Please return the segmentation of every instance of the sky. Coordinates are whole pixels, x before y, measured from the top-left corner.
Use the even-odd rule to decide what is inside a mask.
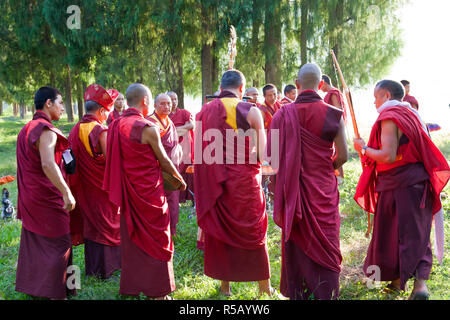
[[[405,79],[411,82],[411,90],[410,94],[416,97],[420,105],[419,113],[424,121],[428,123],[436,123],[440,125],[443,131],[450,132],[450,37],[450,20],[448,16],[450,9],[450,0],[411,0],[395,13],[399,16],[401,22],[402,36],[404,43],[402,54],[394,64],[385,78],[399,81]],[[378,114],[373,103],[373,84],[367,85],[367,89],[354,90],[351,88],[355,114],[362,136],[368,133]],[[202,103],[199,98],[194,100],[187,96],[185,100],[185,105],[188,110],[195,113],[199,111]]]
[[[397,12],[401,20],[402,36],[404,43],[402,54],[393,65],[389,73],[385,78],[399,81],[405,79],[411,82],[411,89],[410,94],[416,97],[420,105],[419,112],[423,120],[428,123],[436,123],[440,125],[443,131],[450,132],[450,88],[448,78],[450,74],[450,20],[448,16],[450,9],[450,0],[413,0]],[[356,118],[360,126],[371,126],[377,115],[373,102],[373,91],[374,83],[365,90],[356,90],[352,93]]]

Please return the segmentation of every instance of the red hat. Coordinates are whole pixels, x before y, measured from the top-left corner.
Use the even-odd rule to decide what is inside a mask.
[[[112,106],[113,107],[114,103],[120,93],[114,89],[105,90],[101,85],[97,84],[91,84],[86,90],[84,96],[84,101],[93,101],[103,106],[107,111],[111,111]]]

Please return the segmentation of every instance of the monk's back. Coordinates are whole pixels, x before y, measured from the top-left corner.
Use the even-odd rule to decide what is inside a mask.
[[[161,193],[163,187],[161,171],[155,155],[151,147],[147,144],[141,144],[142,132],[145,126],[154,126],[150,121],[138,116],[129,116],[118,119],[120,122],[118,128],[120,136],[122,161],[125,175],[129,177],[128,181],[133,184],[133,187],[138,194],[142,196],[153,196],[160,197],[158,192],[155,196],[154,191],[161,188]]]

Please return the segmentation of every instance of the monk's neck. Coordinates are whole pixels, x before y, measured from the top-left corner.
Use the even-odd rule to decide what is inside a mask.
[[[163,124],[167,124],[168,115],[166,114],[161,114],[155,111],[155,114],[165,123]]]
[[[49,111],[44,108],[45,109],[36,110],[36,112],[39,112],[43,113],[47,116],[51,123],[53,120],[54,119],[52,119]]]
[[[121,109],[120,110],[115,108],[115,111],[119,113],[120,114],[122,114],[123,110],[123,108]]]

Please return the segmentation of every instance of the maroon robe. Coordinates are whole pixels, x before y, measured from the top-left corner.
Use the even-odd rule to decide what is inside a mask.
[[[249,111],[253,104],[241,102],[230,92],[223,91],[219,97],[204,105],[196,117],[197,122],[202,122],[196,128],[196,139],[201,139],[204,132],[214,129],[219,130],[223,138],[224,158],[219,160],[226,164],[215,163],[207,164],[204,158],[201,163],[195,162],[194,183],[197,191],[196,204],[198,225],[204,232],[205,237],[204,260],[204,271],[206,275],[216,279],[228,281],[257,281],[269,279],[270,275],[268,255],[266,242],[267,220],[264,197],[261,185],[261,167],[260,163],[250,164],[248,137],[246,139],[244,164],[238,164],[237,160],[239,147],[236,139],[229,141],[234,147],[235,154],[226,154],[226,130],[242,129],[247,131],[250,127],[246,120]],[[197,149],[202,155],[210,143],[206,141],[196,140]],[[227,109],[234,121],[233,127],[227,123]],[[226,163],[226,155],[230,163]]]
[[[295,102],[286,97],[282,97],[284,98],[279,102],[283,105],[292,103]]]
[[[113,109],[113,111],[109,113],[108,117],[106,121],[106,124],[109,126],[113,120],[114,120],[120,117],[122,115],[115,109]]]
[[[156,297],[165,295],[175,290],[173,270],[173,244],[170,232],[170,219],[167,202],[164,194],[162,173],[155,155],[150,145],[142,143],[142,133],[145,126],[156,126],[144,118],[141,112],[134,108],[128,108],[117,121],[113,121],[108,130],[108,141],[106,167],[103,188],[109,192],[109,200],[120,207],[121,219],[121,232],[122,266],[120,288],[120,293],[128,295],[138,295],[142,292],[149,297]]]
[[[118,207],[109,200],[107,192],[102,190],[106,161],[104,156],[98,149],[100,135],[107,130],[93,115],[86,114],[82,119],[71,131],[69,137],[69,142],[76,159],[76,171],[70,178],[71,189],[77,202],[76,209],[71,213],[71,217],[76,219],[76,215],[81,214],[82,236],[77,239],[84,238],[85,248],[85,263],[86,275],[97,275],[103,278],[108,278],[115,270],[120,269],[120,219]]]
[[[179,143],[182,148],[183,156],[180,165],[180,169],[179,171],[185,181],[187,185],[187,189],[179,192],[179,202],[182,203],[186,202],[188,200],[195,200],[191,192],[194,193],[194,188],[193,175],[189,173],[186,173],[186,168],[194,163],[194,130],[190,130],[186,135],[179,137]],[[187,109],[176,108],[176,111],[169,114],[169,116],[172,121],[176,127],[182,126],[186,124],[186,122],[194,122],[193,115]]]
[[[450,169],[445,158],[429,137],[416,114],[404,106],[398,105],[382,111],[374,125],[367,146],[379,150],[381,146],[381,122],[385,120],[392,120],[403,133],[397,151],[396,161],[391,164],[377,163],[365,155],[362,159],[364,168],[356,189],[355,200],[366,211],[374,213],[374,229],[364,266],[364,270],[369,277],[373,271],[366,269],[372,265],[379,265],[381,273],[381,281],[395,280],[400,278],[402,290],[407,280],[414,275],[423,279],[428,279],[432,264],[432,255],[429,242],[432,216],[441,209],[440,193],[448,182],[450,175]]]
[[[342,108],[337,107],[343,111],[343,118],[345,122],[347,119],[346,109],[345,107],[343,93],[342,95],[341,91],[336,88],[331,88],[327,93],[324,98],[324,102],[328,104],[332,105],[332,103],[331,99],[334,95],[336,97],[341,107]]]
[[[417,110],[419,109],[419,104],[417,100],[414,96],[409,95],[405,95],[405,98],[404,96],[403,101],[410,103],[411,106]]]
[[[273,117],[271,130],[279,129],[279,166],[276,186],[273,218],[276,224],[282,228],[282,272],[280,285],[282,294],[293,299],[336,299],[339,294],[339,275],[342,258],[340,253],[339,236],[340,221],[339,216],[339,196],[332,158],[333,152],[333,141],[338,132],[342,111],[324,103],[316,91],[304,90],[298,97],[294,104],[286,105]],[[271,148],[271,139],[269,138],[268,150]]]
[[[38,110],[34,115],[32,120],[25,125],[18,135],[17,144],[17,173],[18,197],[17,218],[22,220],[22,231],[17,268],[16,275],[16,290],[34,296],[58,299],[64,299],[69,292],[66,287],[67,267],[71,264],[72,254],[69,220],[69,212],[63,209],[64,203],[62,195],[47,177],[43,171],[39,152],[35,145],[45,127],[57,134],[57,140],[55,148],[55,163],[59,165],[64,177],[65,173],[62,158],[62,154],[69,146],[68,142],[61,131],[54,127],[46,114]]]
[[[160,128],[161,141],[165,150],[167,154],[170,158],[177,170],[179,170],[181,159],[181,148],[178,143],[178,137],[176,129],[174,123],[167,117],[168,124],[166,126],[162,119],[155,113],[152,115],[146,118]],[[178,190],[174,191],[164,190],[166,197],[169,209],[170,219],[170,227],[172,236],[176,236],[176,228],[179,218],[179,197],[180,191]]]

